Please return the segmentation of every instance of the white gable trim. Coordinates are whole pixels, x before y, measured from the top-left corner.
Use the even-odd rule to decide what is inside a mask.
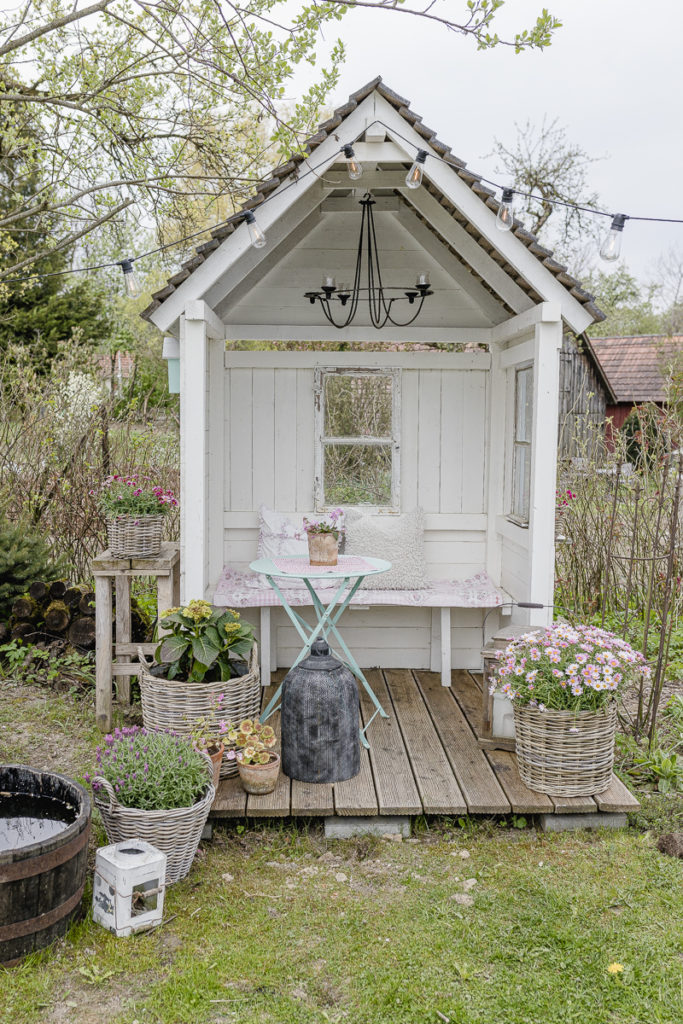
[[[455,169],[437,157],[426,162],[425,173],[446,197],[450,199],[481,234],[529,283],[545,300],[559,302],[562,310],[562,316],[576,333],[581,333],[592,323],[594,318],[512,232],[501,232],[495,227],[496,216],[458,175]],[[377,118],[385,123],[389,136],[398,141],[401,135],[414,143],[417,148],[429,150],[429,145],[380,94],[375,94]]]

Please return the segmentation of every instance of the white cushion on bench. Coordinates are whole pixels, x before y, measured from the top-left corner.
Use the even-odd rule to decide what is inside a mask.
[[[359,590],[351,600],[351,604],[361,605],[484,608],[498,607],[510,599],[508,595],[492,581],[484,570],[463,581],[442,579],[430,581],[427,588],[419,590]],[[225,567],[215,590],[213,602],[216,606],[242,608],[279,606],[279,599],[264,577],[248,571],[241,571]],[[277,584],[291,606],[310,606],[313,602],[307,589],[292,588],[286,585],[286,578],[275,577]],[[323,603],[327,603],[335,590],[329,586],[324,588]]]

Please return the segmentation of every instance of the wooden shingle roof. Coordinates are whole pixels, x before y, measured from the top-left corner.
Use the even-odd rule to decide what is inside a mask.
[[[335,110],[332,116],[320,125],[314,135],[307,139],[301,152],[293,154],[290,158],[273,169],[265,180],[258,185],[255,194],[242,206],[242,211],[259,207],[291,174],[295,175],[300,164],[320,146],[365,99],[376,91],[396,109],[401,117],[425,140],[425,147],[453,167],[458,175],[487,206],[496,213],[500,205],[493,190],[483,183],[480,176],[468,170],[464,161],[455,156],[449,147],[439,139],[434,131],[423,124],[421,116],[411,110],[409,101],[386,86],[379,76],[349,96],[347,102]],[[181,270],[170,278],[165,286],[153,294],[153,301],[140,315],[147,320],[236,228],[244,220],[241,210],[212,230],[210,239],[198,246],[194,255],[182,265]],[[541,245],[537,237],[515,219],[513,233],[586,310],[597,321],[604,320],[604,314],[594,305],[593,296],[582,288],[579,282],[567,272],[567,267],[553,258],[552,251]],[[467,224],[467,230],[477,241],[536,303],[542,300],[520,275],[518,270],[509,264],[487,240],[477,232],[431,183],[425,180],[425,185],[451,215],[462,224]]]
[[[619,403],[662,402],[666,401],[665,382],[667,370],[673,360],[683,352],[683,334],[670,337],[660,335],[616,337],[590,339],[590,345]]]

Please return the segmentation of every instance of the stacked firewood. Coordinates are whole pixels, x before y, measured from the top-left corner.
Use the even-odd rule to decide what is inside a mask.
[[[55,640],[63,640],[79,650],[86,651],[95,649],[95,593],[85,584],[71,584],[66,580],[57,580],[50,583],[41,581],[32,582],[27,593],[15,599],[8,624],[0,623],[0,642],[4,642],[10,638],[21,639],[29,643],[48,643]]]

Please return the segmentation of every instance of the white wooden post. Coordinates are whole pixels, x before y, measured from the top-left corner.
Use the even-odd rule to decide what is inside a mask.
[[[555,553],[554,530],[556,480],[557,467],[559,362],[563,333],[562,320],[536,323],[534,337],[534,410],[532,434],[532,454],[529,527],[530,587],[529,592],[531,601],[552,605],[554,592],[554,569]],[[552,622],[552,608],[530,611],[529,620],[531,625],[543,626]]]
[[[205,598],[209,579],[209,568],[213,561],[209,546],[216,536],[210,525],[209,501],[216,493],[215,481],[209,486],[209,477],[215,467],[209,465],[213,439],[208,431],[210,426],[215,430],[215,421],[211,414],[212,390],[209,386],[209,371],[217,361],[211,350],[211,343],[220,347],[222,380],[222,355],[225,332],[222,324],[204,301],[196,300],[188,303],[180,323],[180,361],[181,395],[180,399],[181,511],[181,597],[182,603],[195,598]],[[221,461],[215,468],[220,480],[220,503],[222,507],[222,441],[218,441]],[[222,384],[218,387],[219,401],[222,396]],[[219,554],[222,559],[222,541]]]
[[[502,556],[502,545],[497,522],[498,516],[505,513],[505,462],[507,442],[506,431],[506,371],[501,367],[500,351],[497,345],[492,345],[488,392],[489,399],[487,433],[487,485],[486,572],[496,584],[500,584]]]

